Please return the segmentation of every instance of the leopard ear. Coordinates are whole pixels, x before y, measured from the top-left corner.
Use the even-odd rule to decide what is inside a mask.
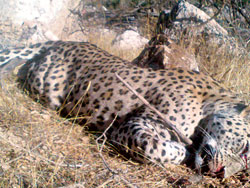
[[[240,113],[240,115],[249,121],[250,121],[250,106],[245,106],[247,107],[243,109]]]

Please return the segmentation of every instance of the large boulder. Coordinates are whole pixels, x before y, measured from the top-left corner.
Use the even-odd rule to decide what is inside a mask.
[[[231,52],[235,52],[242,51],[242,49],[238,48],[238,45],[234,37],[229,36],[228,32],[210,16],[200,9],[191,4],[184,0],[179,0],[177,4],[173,7],[171,11],[162,11],[160,14],[157,25],[156,32],[161,34],[163,33],[170,37],[171,39],[177,43],[190,41],[190,39],[202,39],[207,45],[214,44],[220,47],[221,49],[224,48],[231,51]]]
[[[131,30],[126,30],[126,31],[116,37],[112,42],[114,47],[119,48],[125,50],[129,50],[138,49],[144,47],[144,45],[148,43],[148,39],[145,38],[141,36],[138,32]]]
[[[0,12],[0,23],[1,27],[0,30],[1,44],[5,47],[16,45],[22,45],[26,43],[31,43],[49,40],[72,40],[76,40],[68,33],[73,33],[72,28],[76,29],[78,25],[74,20],[70,10],[73,10],[79,4],[80,0],[63,0],[59,1],[43,0],[30,1],[24,0],[0,0],[1,11]],[[6,29],[1,30],[2,26]]]
[[[159,19],[157,25],[157,32],[162,33],[170,34],[171,38],[175,39],[176,37],[176,33],[181,34],[189,32],[190,35],[195,36],[203,34],[208,35],[214,35],[223,37],[228,35],[227,31],[222,27],[213,19],[209,16],[203,11],[193,5],[189,3],[184,0],[180,0],[177,4],[170,12],[166,11],[161,11]]]

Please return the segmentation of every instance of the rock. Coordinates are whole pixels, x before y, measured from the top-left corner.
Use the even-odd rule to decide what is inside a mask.
[[[152,38],[144,49],[139,56],[132,61],[132,64],[142,67],[146,67],[154,69],[154,70],[161,69],[177,67],[180,67],[192,70],[199,71],[198,64],[193,53],[192,52],[187,50],[176,44],[170,39],[165,36],[167,35],[159,35],[157,36]]]
[[[208,20],[212,17],[209,16],[203,11],[193,5],[189,3],[184,0],[180,0],[177,4],[171,11],[170,13],[166,12],[165,11],[161,12],[160,19],[158,22],[157,27],[161,27],[160,32],[174,34],[174,32],[177,32],[183,34],[183,32],[189,32],[192,36],[204,34],[208,35],[227,36],[228,34],[226,30],[222,27],[213,19],[209,21]],[[207,24],[206,21],[208,21],[209,22]]]
[[[10,23],[13,27],[17,27],[21,33],[18,38],[14,38],[18,43],[22,43],[26,44],[50,40],[70,40],[67,32],[72,33],[71,27],[75,29],[77,24],[72,26],[72,22],[74,22],[71,16],[70,10],[75,8],[79,4],[80,0],[64,0],[60,1],[42,0],[33,1],[19,0],[0,0],[0,5],[2,10],[0,13],[1,18],[1,22],[5,22]],[[8,35],[8,32],[5,33]]]
[[[201,9],[207,14],[207,15],[211,17],[214,16],[215,13],[212,7],[205,7]]]
[[[120,48],[124,50],[129,50],[138,49],[142,47],[144,47],[144,45],[148,43],[148,39],[145,38],[141,36],[140,35],[138,32],[131,30],[126,30],[125,32],[120,35],[117,35],[117,36],[113,41],[112,43],[114,47]]]
[[[179,0],[176,6],[174,6],[170,13],[167,11],[162,11],[160,14],[157,25],[157,30],[156,28],[157,33],[163,33],[167,35],[174,41],[178,43],[184,39],[185,43],[191,39],[203,39],[201,40],[207,43],[202,45],[211,44],[215,44],[222,49],[226,49],[231,52],[235,52],[242,51],[242,49],[239,49],[236,40],[232,37],[229,36],[227,31],[219,24],[213,19],[205,13],[205,12],[184,0]]]

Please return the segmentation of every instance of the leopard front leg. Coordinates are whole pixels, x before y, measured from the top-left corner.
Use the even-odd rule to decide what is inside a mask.
[[[120,126],[111,133],[112,142],[116,143],[116,145],[119,145],[119,148],[129,154],[131,157],[140,162],[146,163],[151,162],[157,162],[162,164],[171,163],[176,164],[180,164],[185,161],[188,155],[188,152],[183,144],[171,139],[173,138],[173,133],[168,130],[164,125],[161,121],[157,120],[158,117],[155,117],[152,113],[151,116],[144,116],[144,114],[140,114],[140,116],[130,118],[128,121]]]

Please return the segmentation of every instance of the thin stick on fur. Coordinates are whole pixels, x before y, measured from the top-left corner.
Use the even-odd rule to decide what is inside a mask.
[[[164,120],[167,126],[171,129],[173,129],[175,133],[179,136],[182,141],[189,145],[191,145],[193,141],[188,138],[183,134],[170,122],[165,118],[165,116],[154,107],[151,104],[150,105],[148,101],[137,92],[123,79],[116,73],[115,72],[116,77],[131,91],[147,106],[153,111],[160,117],[161,117],[163,121]]]
[[[110,124],[101,135],[102,136],[99,136],[96,140],[97,147],[99,144],[99,140],[102,138],[104,138],[104,139],[100,148],[98,147],[99,155],[100,155],[102,159],[104,164],[109,171],[113,174],[117,174],[119,173],[111,169],[107,163],[106,162],[102,154],[103,147],[107,139],[106,132],[107,134],[107,132],[111,127],[115,121],[117,117],[117,114],[116,116],[112,122]]]
[[[137,186],[135,186],[123,177],[124,176],[119,175],[119,172],[115,171],[116,170],[111,169],[105,160],[102,154],[102,151],[105,143],[107,139],[107,138],[106,134],[109,129],[111,128],[117,117],[117,114],[114,119],[101,135],[102,136],[99,136],[96,140],[97,147],[99,145],[99,141],[101,138],[105,138],[104,139],[102,142],[101,147],[98,147],[98,151],[100,156],[101,157],[104,164],[109,171],[115,176],[119,176],[122,181],[129,187],[133,188],[137,188]]]

